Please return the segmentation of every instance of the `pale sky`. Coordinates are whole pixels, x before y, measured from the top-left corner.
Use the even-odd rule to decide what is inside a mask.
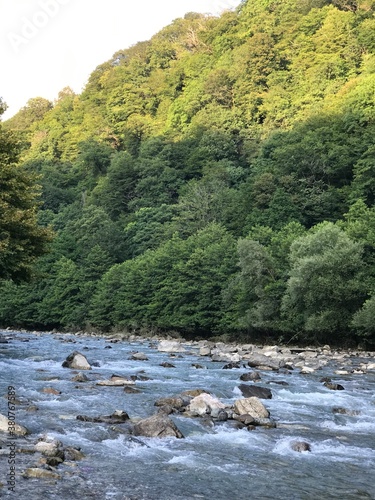
[[[240,4],[240,0],[67,0],[0,0],[0,34],[1,60],[0,95],[9,107],[8,111],[3,115],[3,119],[10,118],[33,97],[43,97],[53,101],[64,87],[69,86],[77,93],[81,92],[91,72],[100,64],[110,59],[116,51],[127,48],[139,41],[146,40],[172,21],[188,12],[196,12],[217,14],[226,9],[234,8]]]

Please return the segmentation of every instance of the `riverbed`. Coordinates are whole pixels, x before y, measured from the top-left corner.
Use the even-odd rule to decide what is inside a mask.
[[[166,500],[195,498],[219,500],[302,499],[375,499],[375,371],[363,373],[355,369],[368,360],[357,355],[351,359],[333,359],[322,368],[303,375],[300,370],[261,371],[261,379],[257,384],[272,390],[272,399],[262,400],[276,424],[276,428],[257,427],[253,431],[235,426],[233,422],[214,422],[209,419],[191,418],[175,413],[170,416],[185,438],[134,438],[118,426],[76,420],[77,415],[110,415],[116,410],[125,410],[134,421],[153,415],[157,410],[153,404],[160,398],[176,395],[189,389],[204,389],[228,405],[243,397],[239,388],[240,376],[251,369],[242,362],[239,368],[223,369],[225,362],[213,362],[208,356],[199,356],[199,350],[190,343],[185,345],[186,352],[173,354],[158,351],[156,341],[140,340],[109,342],[106,338],[53,334],[35,334],[23,332],[1,332],[8,342],[0,345],[0,394],[6,396],[8,386],[14,386],[20,403],[16,411],[16,420],[30,431],[30,435],[16,439],[20,447],[32,446],[40,435],[47,434],[69,446],[80,447],[86,458],[74,464],[63,464],[58,467],[61,480],[25,479],[23,472],[37,457],[25,454],[17,454],[16,488],[17,498],[32,500],[41,498],[54,499],[133,499]],[[73,371],[62,367],[63,360],[74,351],[80,351],[94,367],[85,373],[90,381],[79,384],[73,381]],[[103,387],[95,385],[97,381],[110,378],[114,374],[126,377],[139,375],[149,380],[137,380],[134,386],[139,392],[126,394],[123,387]],[[0,496],[6,497],[11,495],[6,486],[7,457],[3,453],[0,457]],[[312,451],[299,453],[290,448],[294,441],[309,442]],[[328,389],[321,380],[327,376],[345,389],[338,391]],[[130,359],[133,352],[143,352],[149,360],[139,361]],[[344,362],[351,366],[351,374],[336,374]],[[0,397],[0,413],[7,414],[7,399]],[[47,387],[56,389],[60,394],[45,394],[42,390]],[[344,408],[346,413],[335,413],[333,408]],[[164,361],[174,365],[168,368],[161,365]],[[31,412],[30,405],[39,408]]]

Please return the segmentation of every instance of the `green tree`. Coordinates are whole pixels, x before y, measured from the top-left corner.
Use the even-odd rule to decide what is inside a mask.
[[[331,223],[325,223],[317,226],[309,234],[298,239],[292,244],[290,257],[291,267],[290,275],[282,304],[283,312],[290,323],[297,331],[302,331],[305,340],[338,342],[344,339],[350,340],[352,333],[350,326],[353,315],[360,307],[367,293],[363,288],[363,272],[365,268],[362,257],[363,251],[363,246],[353,241],[341,230]]]
[[[36,183],[37,179],[18,164],[19,144],[12,133],[4,130],[0,123],[0,279],[13,279],[18,281],[30,278],[35,259],[46,251],[48,243],[51,239],[51,234],[49,230],[38,226],[37,219],[37,213],[40,188]]]
[[[76,327],[83,324],[85,298],[82,292],[82,279],[78,268],[74,262],[69,259],[62,257],[59,261],[55,263],[50,276],[48,291],[39,305],[39,314],[44,324],[51,327],[55,326]]]

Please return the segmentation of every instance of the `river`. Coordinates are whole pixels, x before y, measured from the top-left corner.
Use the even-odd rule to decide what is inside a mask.
[[[24,403],[17,406],[17,421],[29,429],[32,435],[17,440],[20,446],[35,441],[38,435],[45,433],[69,445],[81,448],[87,457],[73,466],[62,464],[58,468],[63,479],[51,483],[42,479],[26,479],[22,476],[23,468],[33,462],[33,456],[18,455],[16,488],[17,498],[30,500],[49,499],[167,500],[200,498],[213,500],[310,499],[375,499],[375,371],[364,374],[334,375],[340,364],[336,359],[320,370],[304,376],[297,368],[289,373],[264,371],[258,384],[272,389],[272,399],[262,400],[278,426],[273,429],[258,427],[250,432],[246,428],[238,429],[230,422],[211,423],[197,418],[188,418],[176,413],[170,416],[185,437],[181,439],[132,438],[114,426],[76,420],[77,415],[110,415],[116,410],[125,410],[131,418],[144,418],[156,413],[154,402],[161,397],[176,395],[188,389],[204,388],[225,403],[232,403],[242,397],[238,387],[241,375],[250,368],[223,369],[224,363],[216,363],[191,351],[174,358],[157,350],[155,341],[143,341],[110,343],[100,337],[75,337],[67,335],[2,332],[10,341],[0,345],[0,395],[6,395],[8,386],[15,386],[17,397]],[[100,365],[86,372],[90,382],[78,384],[72,381],[73,371],[62,367],[62,362],[75,349],[85,355],[90,362]],[[101,387],[96,385],[96,380],[109,378],[113,374],[129,377],[141,373],[150,379],[137,381],[135,387],[141,392],[128,395],[122,387]],[[0,455],[0,496],[7,497],[13,494],[6,489],[6,455]],[[289,445],[297,439],[311,443],[311,452],[297,453]],[[321,382],[322,377],[331,377],[346,388],[340,391],[328,390]],[[136,361],[128,359],[135,350],[147,354],[148,361]],[[44,387],[52,387],[60,391],[59,396],[42,393]],[[7,414],[7,399],[0,397],[0,413]],[[349,414],[333,413],[335,406],[349,410]],[[354,368],[362,362],[358,356],[351,361]],[[174,364],[174,369],[159,366],[166,361]],[[38,411],[27,411],[30,404],[37,405]],[[194,362],[202,365],[201,370],[193,367]]]

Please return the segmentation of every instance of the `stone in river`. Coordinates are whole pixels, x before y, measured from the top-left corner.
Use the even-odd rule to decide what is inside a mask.
[[[210,356],[211,352],[211,348],[203,346],[203,347],[200,348],[199,353],[200,356]]]
[[[120,410],[116,410],[112,415],[107,416],[91,417],[83,415],[78,415],[76,418],[81,421],[88,422],[96,423],[100,423],[119,424],[129,420],[129,415],[124,411]]]
[[[84,382],[89,381],[89,379],[85,374],[80,372],[81,373],[79,373],[71,379],[74,382]]]
[[[24,436],[28,434],[29,434],[29,432],[27,428],[23,426],[16,423],[15,422],[13,426],[13,420],[12,422],[11,420],[12,424],[10,427],[10,422],[7,416],[0,414],[0,432],[4,432],[9,433],[10,429],[14,434]]]
[[[64,453],[61,442],[57,440],[45,435],[35,445],[35,451],[39,451],[43,455],[47,457],[57,457],[63,460],[64,458]]]
[[[128,379],[127,378],[115,375],[112,375],[110,379],[97,382],[96,385],[101,386],[109,386],[122,387],[126,385],[133,385],[136,383],[132,380]]]
[[[72,352],[61,365],[65,368],[68,368],[80,370],[90,370],[92,369],[85,356],[77,351]]]
[[[240,367],[240,363],[238,362],[234,363],[227,363],[227,364],[223,366],[223,369],[239,369]]]
[[[126,386],[124,388],[124,392],[128,394],[137,394],[141,393],[141,391],[132,387]]]
[[[248,361],[248,364],[250,367],[262,369],[267,368],[273,370],[278,370],[278,369],[283,367],[285,364],[283,360],[275,359],[269,357],[261,354],[258,354],[252,353]]]
[[[154,404],[154,406],[162,407],[166,406],[170,406],[173,409],[178,411],[187,406],[187,401],[183,400],[185,399],[181,397],[176,396],[178,397],[167,397],[158,399]]]
[[[272,399],[272,393],[270,389],[253,385],[240,384],[238,387],[242,393],[245,398],[256,397],[262,399]]]
[[[269,418],[270,414],[261,401],[256,397],[251,397],[243,399],[236,400],[234,404],[234,410],[236,414],[241,415],[247,414],[251,415],[254,419]]]
[[[175,365],[172,364],[167,362],[162,362],[164,363],[160,363],[159,367],[160,366],[167,368],[175,368]]]
[[[136,436],[141,436],[157,438],[172,437],[181,438],[185,437],[183,435],[174,423],[168,416],[163,413],[162,412],[140,421],[134,426],[134,431],[133,431]]]
[[[161,342],[160,340],[158,347],[157,346],[158,351],[163,352],[169,352],[167,353],[174,352],[186,352],[186,349],[182,346],[180,342],[176,341],[162,340]]]
[[[195,397],[200,395],[201,394],[205,393],[209,394],[209,391],[202,389],[189,389],[191,390],[187,390],[181,393],[181,396],[186,396],[194,398]]]
[[[23,474],[24,477],[31,478],[54,479],[61,479],[61,476],[55,472],[40,468],[28,468]]]
[[[45,387],[47,388],[43,388],[41,392],[46,393],[44,394],[57,395],[61,395],[61,391],[58,390],[51,387]]]
[[[208,394],[204,393],[194,398],[190,401],[189,410],[192,415],[201,416],[211,414],[214,410],[214,414],[217,411],[224,410],[226,406],[216,398]]]
[[[140,352],[136,352],[132,354],[132,355],[129,359],[133,360],[144,361],[148,361],[149,358],[144,353]]]
[[[341,407],[336,407],[332,409],[333,413],[337,414],[341,414],[349,416],[355,416],[360,415],[360,411],[356,410],[351,410]]]
[[[298,452],[303,452],[307,451],[310,452],[311,450],[311,445],[308,443],[304,441],[293,441],[290,445],[292,450]]]
[[[331,390],[344,390],[344,387],[342,385],[334,383],[328,382],[326,382],[325,381],[324,386]]]
[[[64,447],[65,456],[65,460],[72,461],[79,461],[86,457],[85,456],[80,450],[80,449],[72,447],[66,447],[65,449]]]
[[[260,372],[255,371],[251,372],[245,373],[240,376],[240,380],[245,381],[251,381],[260,380],[261,378],[261,377],[259,373]]]

